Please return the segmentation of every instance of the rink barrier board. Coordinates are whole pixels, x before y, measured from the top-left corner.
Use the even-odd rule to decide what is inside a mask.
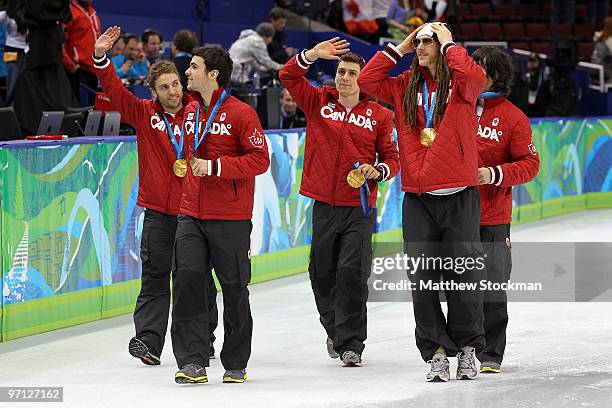
[[[64,142],[22,143],[22,147],[34,151],[21,155],[11,154],[11,167],[6,171],[8,153],[5,145],[0,146],[0,160],[4,167],[0,178],[2,197],[1,235],[3,272],[0,277],[4,289],[7,265],[13,261],[13,254],[6,249],[17,245],[17,240],[25,231],[19,220],[23,219],[30,224],[30,236],[43,234],[46,229],[56,230],[65,220],[51,210],[64,200],[67,208],[75,203],[77,190],[64,189],[57,197],[51,185],[80,182],[84,183],[80,188],[100,189],[98,197],[101,218],[95,226],[102,226],[96,238],[107,232],[110,240],[112,257],[116,254],[117,238],[132,236],[134,227],[123,221],[139,216],[142,210],[134,207],[137,172],[134,137],[79,139]],[[521,194],[517,193],[512,223],[519,224],[585,209],[612,207],[612,191],[596,192],[577,186],[563,172],[572,166],[563,167],[571,153],[577,158],[573,171],[579,170],[584,183],[592,178],[586,170],[587,157],[596,143],[611,141],[612,118],[579,118],[571,121],[556,119],[532,122],[535,143],[541,155],[541,171],[536,181],[520,187]],[[124,281],[116,281],[114,276],[111,284],[102,284],[100,270],[91,254],[75,262],[75,268],[89,268],[87,279],[98,286],[10,304],[2,297],[0,341],[4,341],[99,319],[132,312],[140,284],[138,277],[129,278],[134,271],[135,267],[124,268],[124,261],[129,258],[124,247],[119,264]],[[303,272],[307,269],[309,251],[308,236],[291,239],[298,244],[288,249],[274,250],[253,256],[252,282],[255,283]],[[50,199],[49,208],[34,202],[35,213],[28,201],[24,211],[29,217],[15,214],[19,186],[18,181],[27,177],[32,181],[31,168],[16,162],[13,156],[27,158],[31,156],[34,163],[42,157],[44,162],[48,153],[40,157],[33,147],[55,148],[49,154],[62,150],[77,149],[71,162],[65,163],[67,170],[51,175],[39,173],[40,186],[24,184],[22,189],[30,191],[29,200]],[[402,233],[400,225],[377,220],[374,242],[401,242]],[[391,204],[391,213],[401,217],[401,197],[395,194],[393,203],[382,202],[379,196],[378,208]],[[295,210],[298,186],[294,182],[289,196],[283,198]],[[303,147],[300,143],[297,168],[292,168],[298,182],[301,170]],[[84,159],[89,160],[97,176],[86,175]],[[545,187],[555,184],[558,192],[545,192]],[[309,217],[308,211],[297,214],[291,217]],[[21,178],[17,177],[14,164],[21,169]],[[97,177],[108,171],[106,182]],[[127,249],[137,250],[136,241]],[[272,141],[274,132],[267,132]],[[49,219],[40,219],[42,213]],[[125,213],[128,206],[132,214]],[[576,191],[588,191],[580,195]]]

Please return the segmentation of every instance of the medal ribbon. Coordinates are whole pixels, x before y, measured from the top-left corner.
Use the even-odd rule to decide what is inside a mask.
[[[490,99],[496,98],[501,96],[502,95],[498,92],[484,92],[479,95],[478,100],[476,112],[476,114],[478,122],[480,121],[484,108],[484,101]]]
[[[199,120],[200,108],[199,104],[196,112],[196,116],[194,138],[194,146],[193,155],[195,158],[195,154],[198,148],[205,138],[211,127],[215,117],[224,101],[229,95],[227,89],[225,89],[215,104],[211,112],[206,124],[201,138],[199,138]]]
[[[435,90],[432,94],[431,107],[429,104],[429,95],[427,82],[425,79],[424,83],[422,97],[423,106],[424,114],[426,122],[425,124],[425,128],[432,128],[433,116],[435,110],[436,102],[436,95],[437,97]]]
[[[164,112],[163,117],[166,127],[167,134],[170,141],[172,145],[176,155],[176,159],[179,160],[183,159],[184,155],[183,146],[184,148],[184,120],[181,127],[178,144],[176,138],[168,119]]]
[[[368,216],[371,211],[371,207],[369,206],[370,192],[370,191],[367,179],[366,179],[364,183],[360,188],[360,195],[362,207],[364,214]],[[354,166],[356,170],[360,167],[360,163],[355,161]]]

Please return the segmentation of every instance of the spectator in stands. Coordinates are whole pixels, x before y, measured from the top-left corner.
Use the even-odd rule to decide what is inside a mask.
[[[297,104],[292,96],[286,88],[283,88],[280,95],[280,110],[281,114],[280,121],[280,128],[283,129],[299,128],[306,127],[306,118],[303,112],[298,108]]]
[[[24,28],[19,29],[15,20],[9,15],[8,10],[0,13],[0,25],[6,26],[7,32],[6,41],[4,47],[4,54],[3,58],[7,73],[6,77],[7,95],[7,100],[9,99],[19,74],[25,69],[27,43]]]
[[[264,74],[271,70],[278,71],[282,65],[271,59],[266,46],[271,43],[275,33],[274,27],[269,23],[259,23],[255,30],[247,29],[242,31],[237,41],[232,44],[229,50],[230,55],[233,61],[233,70],[231,80],[234,83],[245,84],[250,80],[253,73]]]
[[[111,59],[118,55],[122,53],[125,47],[125,40],[122,34],[115,42],[110,50],[109,49],[108,55]]]
[[[417,27],[423,24],[427,19],[427,13],[419,9],[412,9],[409,0],[394,0],[389,8],[387,16],[387,22],[389,27],[389,32],[395,39],[402,40]]]
[[[576,7],[575,0],[551,0],[551,17],[550,22],[554,24],[562,23],[573,24],[575,21],[575,13]]]
[[[148,62],[143,51],[143,46],[136,35],[132,34],[126,34],[125,39],[125,46],[123,52],[112,59],[113,64],[119,78],[124,79],[143,78],[147,76],[148,70]]]
[[[607,17],[604,21],[604,26],[602,31],[594,33],[597,39],[597,41],[591,57],[591,62],[597,64],[604,65],[604,74],[606,82],[612,82],[612,17]]]
[[[595,27],[599,28],[608,14],[609,10],[610,4],[609,0],[588,0],[588,12],[589,20]]]
[[[183,89],[187,90],[187,79],[186,72],[190,65],[193,49],[197,43],[197,37],[195,33],[187,29],[183,29],[176,32],[173,38],[173,42],[171,50],[172,60],[177,68]]]
[[[395,0],[373,0],[373,16],[378,26],[378,30],[374,35],[373,42],[377,44],[381,37],[389,37],[388,30],[387,16],[391,5]]]
[[[545,116],[545,92],[540,94],[545,81],[544,69],[540,62],[538,55],[534,53],[531,53],[528,59],[526,76],[527,88],[527,112],[524,112],[530,117],[540,117]]]
[[[150,65],[156,62],[161,59],[161,47],[163,39],[160,33],[153,29],[146,29],[141,36],[141,40],[143,44],[143,50]]]
[[[278,63],[283,64],[287,62],[294,52],[293,48],[287,46],[286,34],[284,30],[286,23],[286,11],[278,7],[274,7],[269,14],[269,21],[275,30],[275,33],[271,43],[267,45],[268,52],[271,58]]]
[[[70,0],[70,10],[72,18],[69,22],[65,24],[64,33],[65,40],[62,47],[62,62],[67,73],[74,93],[79,99],[80,91],[80,84],[82,83],[92,90],[90,97],[90,102],[93,101],[94,93],[97,87],[98,82],[95,74],[92,56],[95,43],[101,33],[100,20],[91,4],[91,0]]]
[[[428,21],[435,22],[442,21],[447,8],[448,4],[446,0],[424,0],[423,3],[424,9],[428,16],[427,19]]]

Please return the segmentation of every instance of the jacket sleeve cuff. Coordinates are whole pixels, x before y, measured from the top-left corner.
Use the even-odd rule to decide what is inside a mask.
[[[456,45],[453,41],[449,41],[442,44],[441,49],[443,55],[446,55],[447,51],[451,48]]]
[[[399,49],[395,46],[392,44],[388,44],[382,52],[385,56],[389,58],[394,64],[397,64],[399,60],[403,57],[403,55]]]
[[[211,171],[211,175],[216,175],[214,176],[220,177],[221,175],[221,158],[217,158],[217,159],[212,161],[212,166],[210,167]]]
[[[375,180],[378,182],[382,182],[387,181],[388,178],[390,174],[390,170],[389,166],[385,163],[379,163],[376,167],[376,168],[380,173],[379,177]]]
[[[94,65],[96,69],[103,69],[107,67],[110,63],[111,62],[109,58],[105,55],[101,58],[98,58],[94,55],[92,55],[93,61],[94,61]]]
[[[500,165],[497,166],[493,167],[488,167],[492,175],[490,184],[492,184],[499,187],[503,180],[503,171]]]
[[[297,55],[296,59],[298,66],[303,69],[309,69],[310,67],[313,63],[306,59],[305,52],[308,50],[304,49],[298,54]]]

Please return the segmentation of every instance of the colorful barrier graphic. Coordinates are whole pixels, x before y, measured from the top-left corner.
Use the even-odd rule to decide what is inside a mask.
[[[0,151],[2,221],[1,228],[2,262],[1,280],[2,292],[0,313],[2,341],[104,317],[131,312],[139,289],[140,265],[139,252],[144,210],[136,205],[138,180],[135,138],[97,138],[55,143],[34,143],[3,146]],[[612,206],[612,119],[589,118],[578,120],[545,120],[532,122],[534,139],[541,158],[541,169],[537,180],[514,189],[515,222],[524,222],[575,210]],[[308,246],[310,242],[312,201],[298,194],[302,168],[305,132],[299,131],[267,132],[271,159],[270,170],[256,179],[252,241],[253,281],[257,282],[304,271],[308,260]],[[402,194],[398,177],[379,188],[375,230],[379,239],[400,238]]]

